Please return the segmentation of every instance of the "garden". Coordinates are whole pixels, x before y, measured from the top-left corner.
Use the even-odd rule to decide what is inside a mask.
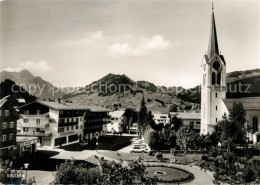
[[[157,180],[158,178],[157,182],[178,183],[181,182],[188,182],[193,180],[194,179],[194,175],[186,170],[174,167],[167,166],[163,165],[151,165],[151,164],[146,167],[146,171],[149,172],[144,176],[152,178],[156,176]]]

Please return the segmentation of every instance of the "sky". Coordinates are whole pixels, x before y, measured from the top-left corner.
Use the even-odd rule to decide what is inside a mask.
[[[36,0],[2,0],[0,4],[1,28],[1,47],[0,70],[15,71],[26,69],[59,87],[66,86],[84,86],[110,73],[119,74],[125,74],[133,80],[146,80],[156,85],[175,86],[181,86],[187,88],[193,87],[201,83],[201,64],[203,56],[208,47],[211,15],[211,1],[203,0],[198,1],[152,0]],[[227,66],[227,72],[238,70],[260,68],[260,0],[250,1],[221,1],[215,0],[214,9],[218,37],[219,49],[225,58]]]

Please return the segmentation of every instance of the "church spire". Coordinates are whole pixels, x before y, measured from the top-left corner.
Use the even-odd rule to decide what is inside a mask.
[[[214,11],[213,2],[212,5],[212,11],[211,22],[210,35],[209,40],[208,51],[207,56],[208,54],[209,59],[211,59],[215,53],[219,54],[219,50],[218,46],[217,35],[215,21],[214,15]]]

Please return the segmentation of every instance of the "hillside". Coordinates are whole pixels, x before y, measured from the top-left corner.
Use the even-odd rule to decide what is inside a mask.
[[[185,89],[181,87],[174,87],[159,86],[147,81],[134,81],[125,75],[113,74],[109,74],[96,81],[89,84],[70,94],[66,94],[65,91],[59,90],[50,83],[44,80],[40,77],[36,77],[26,70],[19,72],[6,72],[4,71],[0,73],[0,79],[12,79],[16,84],[21,86],[26,89],[32,84],[37,87],[35,92],[29,91],[31,94],[43,98],[49,98],[53,99],[62,97],[65,100],[71,101],[78,104],[87,105],[98,105],[106,107],[112,110],[131,108],[138,110],[140,106],[140,102],[143,95],[145,96],[149,110],[156,112],[168,112],[171,105],[176,105],[180,110],[198,109],[200,106],[200,98],[201,100],[200,85],[189,89]],[[235,71],[227,74],[227,82],[228,87],[227,98],[233,98],[255,96],[260,96],[260,69],[253,69],[255,70]],[[233,92],[235,88],[242,84],[243,84],[242,90],[246,90],[247,86],[249,86],[246,93]],[[53,93],[52,89],[54,88],[56,93],[52,94]],[[43,89],[42,93],[40,93],[42,89]]]
[[[252,69],[254,70],[236,71],[228,73],[227,74],[227,98],[232,98],[251,97],[260,96],[260,69]],[[191,102],[200,103],[201,95],[200,90],[200,86],[196,86],[195,88],[191,88],[184,91],[177,95],[177,97],[183,100]]]
[[[70,101],[74,102],[78,104],[87,105],[98,105],[103,106],[112,110],[116,110],[120,109],[131,108],[139,110],[141,100],[144,94],[146,100],[148,109],[155,112],[168,112],[171,105],[175,104],[182,109],[189,108],[196,106],[195,104],[179,100],[176,96],[176,90],[182,87],[174,87],[168,88],[172,91],[167,92],[167,87],[158,87],[154,84],[150,82],[144,81],[134,81],[125,75],[109,74],[98,80],[93,82],[82,89],[80,91],[65,95],[63,98]]]
[[[37,97],[42,99],[46,98],[50,98],[53,99],[62,97],[65,93],[60,90],[56,87],[54,87],[51,83],[44,80],[41,77],[37,76],[38,77],[33,76],[30,72],[26,70],[23,70],[19,72],[10,72],[4,71],[0,72],[0,77],[1,81],[3,81],[7,79],[9,79],[13,81],[18,85],[23,87],[25,89],[31,94]]]
[[[0,83],[0,99],[5,97],[9,95],[8,102],[13,106],[17,106],[19,105],[17,99],[24,99],[26,103],[32,102],[36,100],[36,97],[30,94],[24,89],[21,87],[17,85],[11,80],[7,79]]]

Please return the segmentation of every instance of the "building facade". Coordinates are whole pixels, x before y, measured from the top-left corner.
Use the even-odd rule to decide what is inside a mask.
[[[7,96],[0,100],[0,159],[2,160],[11,159],[16,156],[15,152],[16,148],[16,127],[17,121],[19,117],[18,113],[15,110],[8,102],[8,100],[9,96]]]
[[[109,110],[105,108],[98,106],[87,106],[88,110],[84,113],[84,120],[83,135],[84,139],[88,140],[92,140],[95,137],[99,136],[103,136],[107,134],[107,124],[111,123],[110,122]]]
[[[153,115],[154,117],[153,118],[155,122],[155,124],[161,124],[165,125],[170,123],[170,118],[169,114],[158,113],[154,113]]]
[[[106,126],[98,122],[103,113],[103,108],[96,107],[90,106],[77,106],[71,103],[63,103],[51,101],[37,101],[26,105],[19,108],[22,118],[20,121],[21,132],[17,135],[28,136],[34,136],[38,137],[38,143],[44,146],[57,147],[74,143],[80,141],[85,138],[83,134],[86,127],[88,131],[88,134],[94,132],[99,132],[106,131]],[[97,111],[102,109],[101,113]],[[102,123],[106,123],[103,120]]]
[[[122,133],[123,131],[123,122],[125,118],[126,120],[126,117],[124,115],[125,111],[112,111],[114,112],[110,112],[109,114],[111,118],[111,122],[108,124],[107,125],[107,131],[110,133]]]

